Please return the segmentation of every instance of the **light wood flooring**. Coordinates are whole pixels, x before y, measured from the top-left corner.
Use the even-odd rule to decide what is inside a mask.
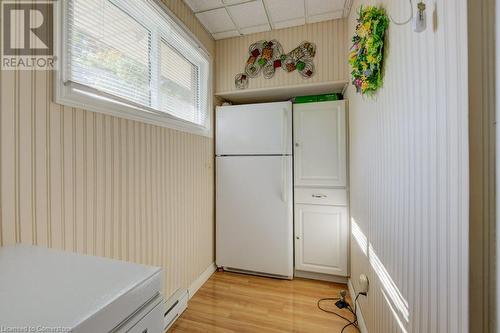
[[[223,272],[217,272],[204,284],[191,300],[188,308],[169,331],[169,333],[178,333],[217,332],[226,333],[267,332],[282,333],[286,332],[321,333],[339,333],[346,322],[334,315],[322,311],[317,308],[318,299],[328,297],[337,297],[341,289],[347,289],[347,285],[301,279],[296,279],[288,281],[252,276]],[[333,310],[335,306],[332,301],[322,302],[322,307]],[[341,314],[352,319],[352,315],[346,310],[341,310]],[[354,328],[350,327],[343,332],[347,333],[359,332]]]

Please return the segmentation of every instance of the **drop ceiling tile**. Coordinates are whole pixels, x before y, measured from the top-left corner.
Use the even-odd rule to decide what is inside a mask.
[[[344,9],[345,0],[305,0],[306,4],[307,14],[309,16],[314,16],[331,12]]]
[[[229,31],[217,33],[212,34],[213,38],[216,40],[217,40],[234,37],[239,36],[240,36],[239,32],[236,30],[232,30],[234,31]]]
[[[329,12],[321,14],[310,16],[306,19],[307,23],[314,23],[329,20],[342,18],[344,13],[344,12],[343,8],[341,10]]]
[[[196,16],[200,21],[207,29],[211,34],[216,33],[228,31],[237,30],[233,22],[227,12],[225,8],[216,9],[196,14]]]
[[[221,7],[224,5],[222,1],[223,0],[185,0],[186,2],[193,11],[194,13],[199,12]]]
[[[352,0],[185,0],[193,10],[198,18],[215,39],[222,39],[275,29],[279,29],[345,17],[349,10]]]
[[[222,0],[225,5],[230,5],[246,2],[250,1],[248,0]]]
[[[252,27],[256,26],[269,25],[269,24],[265,10],[261,0],[255,1],[231,6],[227,7],[228,10],[235,23],[240,29]]]
[[[240,28],[240,32],[245,35],[251,34],[254,33],[269,31],[271,30],[271,28],[269,24],[265,24],[263,25],[255,26],[244,28]]]
[[[289,27],[298,26],[306,24],[306,20],[305,17],[300,17],[302,18],[299,18],[288,20],[277,22],[273,22],[273,28],[276,29],[288,28]]]
[[[345,14],[345,10],[343,9],[336,11],[333,13],[333,19],[340,19],[346,17],[344,16]]]
[[[300,18],[304,18],[305,14],[304,7],[304,0],[264,0],[265,5],[268,11],[269,16],[271,21],[271,24],[274,28],[280,22],[295,20]]]

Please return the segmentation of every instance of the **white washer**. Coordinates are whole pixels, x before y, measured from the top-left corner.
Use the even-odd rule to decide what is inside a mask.
[[[104,258],[90,256],[25,245],[0,247],[0,328],[22,328],[29,332],[71,332],[75,333],[140,332],[157,333],[162,332],[163,326],[164,303],[160,292],[162,277],[161,268],[136,264]]]

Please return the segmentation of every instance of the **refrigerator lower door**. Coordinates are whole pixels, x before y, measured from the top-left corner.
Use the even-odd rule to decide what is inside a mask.
[[[228,157],[217,157],[217,171],[216,262],[219,267],[285,278],[293,278],[293,237],[292,156],[230,156]]]

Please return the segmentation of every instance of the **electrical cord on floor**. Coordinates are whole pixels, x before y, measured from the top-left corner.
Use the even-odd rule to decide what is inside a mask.
[[[354,321],[351,322],[346,325],[342,328],[341,333],[343,333],[345,329],[352,325],[353,326],[359,331],[360,331],[358,326],[357,311],[356,313],[357,307],[357,301],[361,293],[358,293],[354,301],[354,311],[349,304],[348,309],[353,313],[354,317]]]
[[[358,293],[354,301],[354,309],[349,305],[345,308],[348,309],[353,315],[355,320],[351,320],[344,316],[334,311],[328,310],[321,307],[321,302],[326,301],[337,301],[341,299],[339,298],[324,298],[320,299],[317,303],[317,307],[322,311],[328,313],[333,314],[344,320],[348,322],[342,329],[340,333],[344,333],[345,329],[346,329],[351,326],[355,327],[359,332],[359,330],[357,316],[356,311],[357,303],[358,297],[359,299],[360,294]]]
[[[344,333],[344,330],[350,326],[352,325],[358,329],[359,332],[359,330],[358,326],[356,326],[355,322],[351,322],[349,323],[342,328],[341,333]]]
[[[356,328],[358,324],[357,322],[357,318],[356,311],[352,309],[350,305],[347,307],[349,311],[353,314],[354,318],[354,321],[350,322],[352,323],[349,323],[347,327],[351,325],[354,325]]]
[[[324,301],[336,301],[341,299],[339,298],[324,298],[319,300],[318,299],[317,305],[320,310],[327,313],[333,314],[348,322],[351,322],[351,320],[345,317],[334,311],[332,311],[325,309],[321,307],[320,303]]]

